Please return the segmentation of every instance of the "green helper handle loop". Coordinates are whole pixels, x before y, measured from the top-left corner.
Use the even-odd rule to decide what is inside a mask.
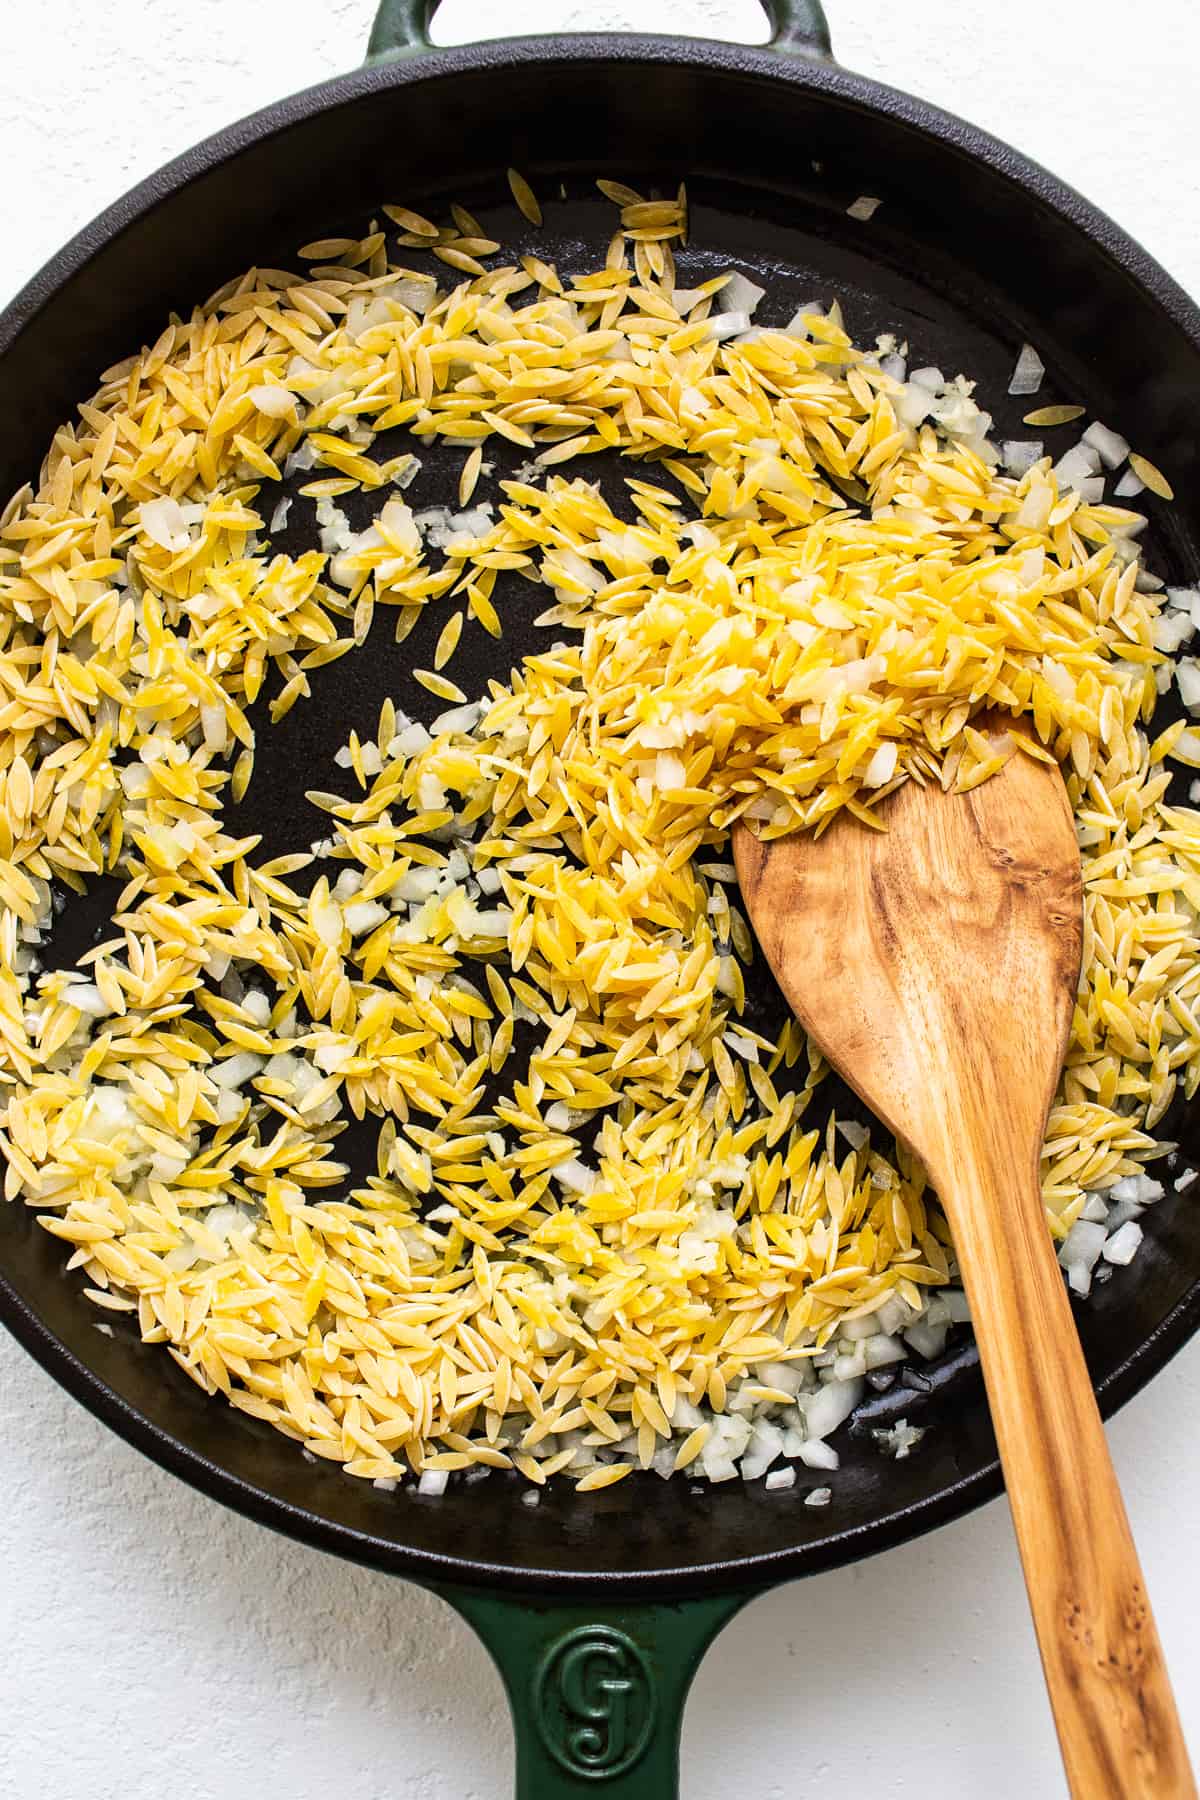
[[[367,59],[369,63],[433,49],[430,28],[440,0],[381,0],[369,41]],[[832,54],[829,31],[821,0],[762,0],[773,32],[768,46],[778,51],[830,58]]]
[[[588,1602],[440,1586],[437,1590],[472,1626],[500,1669],[511,1710],[516,1740],[516,1800],[674,1800],[678,1794],[680,1726],[689,1685],[703,1655],[719,1631],[755,1593],[710,1595],[676,1602]]]

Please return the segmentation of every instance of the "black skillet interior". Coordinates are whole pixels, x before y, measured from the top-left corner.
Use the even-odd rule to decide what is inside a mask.
[[[1153,518],[1152,565],[1174,582],[1196,577],[1200,449],[1190,423],[1200,374],[1200,332],[1184,296],[1079,199],[970,128],[826,66],[759,51],[671,41],[571,39],[440,53],[419,72],[409,65],[365,72],[277,107],[194,152],[139,192],[46,270],[0,323],[5,410],[0,436],[0,493],[32,475],[57,422],[94,388],[97,371],[156,335],[170,308],[184,309],[250,262],[290,267],[297,244],[344,230],[357,234],[389,199],[436,215],[457,198],[501,241],[577,272],[601,259],[614,217],[591,183],[599,172],[667,193],[687,177],[692,239],[678,259],[685,284],[735,264],[767,287],[757,322],[781,324],[803,299],[839,300],[859,341],[886,330],[908,340],[913,362],[972,375],[1001,435],[1028,435],[1004,389],[1021,340],[1036,342],[1051,372],[1037,402],[1079,400],[1171,472],[1180,501]],[[432,1500],[407,1489],[388,1495],[310,1461],[264,1425],[202,1396],[163,1353],[120,1326],[108,1337],[62,1267],[61,1247],[16,1206],[0,1207],[0,1313],[61,1381],[133,1441],[190,1480],[269,1523],[384,1568],[496,1582],[622,1576],[661,1588],[817,1570],[941,1522],[996,1489],[993,1440],[969,1342],[875,1396],[844,1437],[832,1505],[818,1512],[799,1503],[812,1478],[786,1494],[735,1484],[714,1490],[648,1476],[584,1499],[554,1488],[534,1512],[517,1502],[520,1486],[499,1475]],[[304,846],[325,828],[301,792],[347,781],[331,760],[352,727],[370,731],[386,694],[415,717],[440,710],[409,673],[428,663],[441,617],[436,610],[399,651],[385,616],[365,651],[321,671],[313,700],[261,732],[254,787],[237,817],[238,829],[264,831],[268,853]],[[1145,1250],[1078,1313],[1090,1364],[1110,1407],[1126,1397],[1185,1339],[1200,1315],[1200,1243],[1187,1197],[1172,1193],[1148,1214]],[[538,642],[536,592],[518,580],[498,597],[506,631],[500,644],[469,628],[449,672],[471,694]],[[413,504],[454,504],[462,453],[424,448]],[[869,1428],[902,1416],[933,1427],[917,1455],[899,1464],[880,1456]],[[535,234],[511,203],[502,171],[511,162],[527,173],[545,204],[546,226]],[[105,912],[102,894],[68,913],[55,937],[58,956],[75,956]],[[310,502],[298,501],[278,542],[291,552],[316,540]],[[779,1016],[780,1000],[760,963],[752,984],[759,1019]],[[522,457],[497,441],[487,495]],[[848,203],[865,192],[883,199],[869,224],[847,217]],[[1168,1123],[1187,1148],[1199,1134],[1182,1110]],[[614,498],[626,471],[591,463]],[[357,524],[370,512],[369,497],[343,501]],[[1074,440],[1070,425],[1045,434],[1056,451]]]

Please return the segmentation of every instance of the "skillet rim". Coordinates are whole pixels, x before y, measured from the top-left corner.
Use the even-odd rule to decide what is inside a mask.
[[[162,166],[99,214],[43,265],[0,313],[0,360],[53,295],[109,244],[195,180],[298,123],[390,88],[526,64],[634,63],[693,67],[777,81],[892,119],[966,161],[985,166],[1089,240],[1144,291],[1200,356],[1200,309],[1159,263],[1105,213],[1040,165],[991,134],[910,94],[848,71],[819,56],[714,40],[657,35],[591,33],[492,40],[395,56],[313,86],[240,119]],[[616,1593],[643,1600],[686,1593],[757,1588],[858,1560],[956,1519],[1000,1493],[1003,1484],[997,1460],[913,1503],[888,1510],[868,1524],[845,1527],[788,1549],[683,1566],[631,1571],[521,1570],[469,1555],[460,1557],[402,1544],[330,1519],[243,1480],[142,1416],[63,1343],[13,1287],[0,1267],[0,1322],[65,1390],[137,1450],[212,1499],[316,1548],[425,1583],[600,1598]],[[1108,1417],[1151,1380],[1200,1327],[1199,1278],[1135,1350],[1095,1387],[1103,1416]]]
[[[782,81],[887,116],[1001,175],[1085,235],[1154,298],[1196,349],[1200,350],[1200,308],[1153,256],[1107,214],[1040,164],[983,129],[916,96],[852,72],[819,55],[701,38],[619,33],[588,33],[507,38],[398,54],[335,77],[274,102],[202,140],[130,188],[51,256],[0,312],[0,358],[53,293],[126,229],[195,179],[301,121],[385,89],[421,81],[527,63],[680,63]]]

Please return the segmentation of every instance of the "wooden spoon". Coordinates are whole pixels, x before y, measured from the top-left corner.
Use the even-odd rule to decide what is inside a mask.
[[[742,891],[766,958],[801,1023],[857,1094],[920,1157],[945,1207],[968,1296],[1034,1620],[1071,1793],[1087,1800],[1172,1800],[1197,1794],[1149,1601],[1045,1216],[1038,1173],[1046,1120],[1065,1055],[1081,956],[1082,903],[1079,855],[1066,792],[1058,770],[1016,753],[997,776],[963,795],[908,781],[886,804],[887,832],[875,832],[845,814],[818,839],[807,833],[762,843],[739,823],[733,847]]]

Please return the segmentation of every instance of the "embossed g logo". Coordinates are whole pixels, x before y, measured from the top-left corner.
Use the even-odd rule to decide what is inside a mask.
[[[581,1626],[564,1635],[548,1649],[539,1667],[535,1689],[536,1717],[545,1744],[557,1761],[572,1774],[601,1781],[620,1775],[633,1766],[644,1753],[652,1730],[656,1704],[652,1679],[642,1652],[626,1634],[609,1626]]]

